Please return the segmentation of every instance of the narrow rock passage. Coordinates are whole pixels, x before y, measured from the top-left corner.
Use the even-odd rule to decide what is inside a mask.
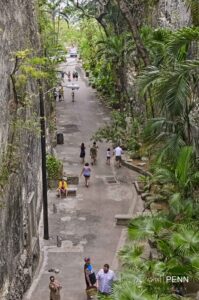
[[[42,240],[43,232],[43,228],[41,224],[41,251],[42,257],[40,268],[35,277],[31,287],[24,297],[27,300],[41,300],[48,299],[49,295],[49,276],[54,274],[47,271],[50,269],[59,269],[59,273],[55,275],[62,285],[61,300],[77,300],[86,299],[85,292],[85,286],[83,270],[84,256],[90,256],[95,270],[98,271],[104,263],[109,263],[112,269],[116,268],[116,253],[123,228],[115,225],[114,215],[122,213],[128,213],[130,207],[132,208],[136,203],[136,196],[132,183],[137,174],[124,168],[115,170],[113,165],[115,160],[111,160],[111,166],[106,166],[106,151],[107,145],[102,143],[98,144],[99,148],[97,165],[92,168],[92,175],[89,189],[85,187],[83,177],[80,178],[80,182],[77,188],[77,193],[76,197],[68,197],[65,199],[56,198],[55,190],[50,191],[48,195],[49,199],[49,225],[50,237],[49,241]],[[61,67],[65,71],[72,71],[76,68],[81,76],[78,81],[80,87],[79,91],[75,91],[75,103],[71,102],[71,90],[65,88],[64,102],[57,102],[57,126],[58,130],[64,133],[64,145],[57,145],[56,150],[58,157],[64,162],[64,170],[66,174],[80,175],[82,167],[79,156],[80,152],[80,145],[83,141],[86,146],[86,161],[90,162],[89,151],[90,139],[95,131],[102,125],[110,120],[108,112],[97,99],[95,90],[89,87],[83,71],[74,58],[69,60],[68,66]],[[57,248],[56,241],[57,235],[62,237],[62,246]],[[113,177],[116,182],[109,183],[107,177]],[[65,79],[64,85],[68,84],[67,78]],[[56,206],[57,212],[54,212],[53,207]]]

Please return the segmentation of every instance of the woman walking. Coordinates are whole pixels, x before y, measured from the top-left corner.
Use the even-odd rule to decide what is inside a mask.
[[[83,175],[85,179],[85,186],[87,187],[89,186],[88,182],[89,183],[90,176],[91,174],[91,170],[89,164],[90,163],[85,163],[84,167],[83,168],[80,177],[83,173]]]
[[[85,150],[86,148],[83,142],[80,147],[80,158],[82,159],[82,163],[84,163],[85,157]]]
[[[85,261],[84,268],[84,272],[86,287],[87,298],[88,300],[94,298],[91,296],[96,295],[97,291],[97,290],[96,286],[94,286],[96,283],[96,277],[95,273],[91,264],[90,258],[84,258],[84,263]]]

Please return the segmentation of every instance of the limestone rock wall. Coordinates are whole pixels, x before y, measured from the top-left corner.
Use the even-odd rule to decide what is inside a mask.
[[[41,209],[41,164],[40,137],[37,131],[29,129],[18,130],[14,134],[12,127],[13,122],[21,119],[24,124],[34,115],[39,123],[39,102],[37,86],[36,82],[32,81],[28,82],[26,89],[28,95],[33,94],[31,105],[25,107],[13,108],[13,88],[10,75],[12,74],[15,62],[13,58],[15,52],[26,49],[39,49],[39,38],[36,17],[34,0],[1,0],[0,19],[0,185],[4,185],[5,189],[0,195],[0,300],[17,300],[22,299],[22,295],[29,285],[39,260],[39,250],[38,225]],[[12,150],[13,157],[11,156],[8,162],[8,173],[5,177],[1,167],[4,155],[11,143],[17,147]],[[13,170],[13,163],[15,166]]]
[[[159,26],[172,28],[174,29],[186,26],[189,26],[191,23],[191,17],[190,12],[186,3],[186,0],[159,0],[157,6],[158,6],[157,13],[157,21]]]

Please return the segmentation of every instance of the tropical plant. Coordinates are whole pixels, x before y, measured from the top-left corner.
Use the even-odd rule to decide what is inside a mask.
[[[142,95],[146,95],[149,90],[155,103],[157,103],[156,110],[160,117],[150,120],[146,127],[145,135],[147,143],[156,147],[161,153],[161,159],[164,157],[168,158],[172,152],[178,155],[180,148],[185,145],[191,145],[193,139],[191,125],[190,114],[194,109],[197,98],[197,84],[198,76],[199,60],[187,60],[188,52],[191,42],[199,40],[199,30],[196,28],[182,29],[172,35],[166,47],[166,53],[164,59],[164,63],[158,66],[150,66],[143,71],[139,78],[139,83]]]

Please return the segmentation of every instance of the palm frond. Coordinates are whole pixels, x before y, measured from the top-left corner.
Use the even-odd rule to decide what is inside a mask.
[[[149,88],[153,87],[155,85],[159,82],[160,78],[160,71],[157,67],[153,66],[148,66],[145,71],[144,70],[138,78],[138,84],[139,90],[141,95],[145,95]]]
[[[192,17],[192,21],[195,26],[199,26],[199,4],[198,0],[186,0],[186,4],[187,3],[189,9],[190,9]]]
[[[186,59],[187,57],[189,47],[193,41],[199,41],[199,28],[197,27],[186,27],[174,32],[171,36],[170,34],[170,39],[167,45],[167,49],[168,53],[174,57],[178,57],[176,58],[181,59],[183,58]]]
[[[143,255],[144,247],[140,245],[126,245],[119,253],[119,257],[121,258],[123,266],[126,267],[135,269],[136,267],[136,266],[140,265],[143,261],[141,257],[142,253]]]
[[[179,155],[177,162],[175,174],[178,181],[181,186],[186,187],[190,180],[189,176],[191,168],[193,152],[193,148],[190,146],[186,146],[181,149]]]

